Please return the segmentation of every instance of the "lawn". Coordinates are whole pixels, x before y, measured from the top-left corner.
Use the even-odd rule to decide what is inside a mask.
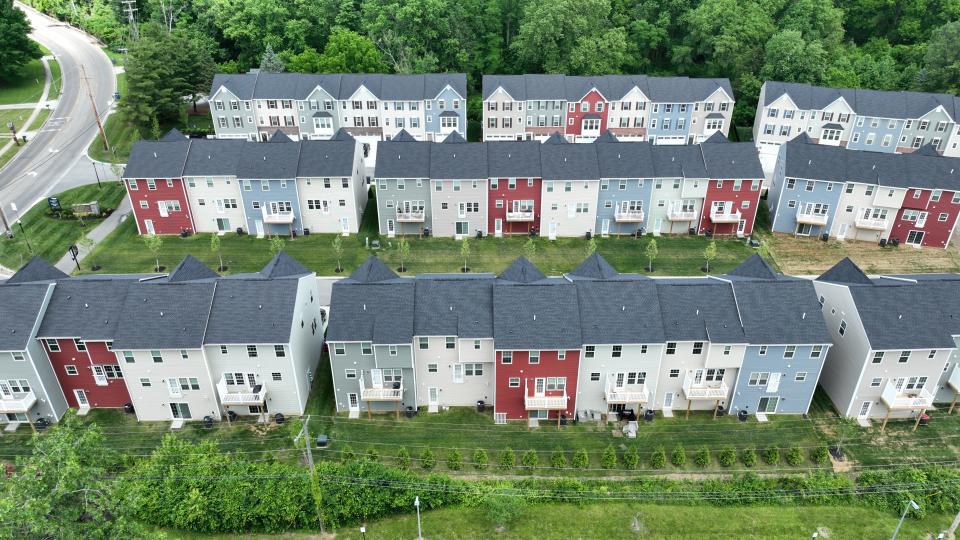
[[[92,159],[108,162],[126,163],[133,145],[138,140],[152,137],[148,130],[143,132],[135,125],[127,121],[125,114],[122,110],[117,110],[108,116],[104,124],[104,129],[111,148],[109,153],[103,148],[102,141],[98,136],[88,147],[88,153]],[[174,127],[183,130],[184,128],[213,130],[212,119],[208,116],[189,116],[186,124],[179,121],[170,123],[162,123],[160,127],[161,136]],[[118,77],[118,87],[122,95],[126,87],[119,82],[123,80],[122,73]]]
[[[62,82],[61,70],[59,64],[56,60],[50,60],[49,63],[51,71],[51,87],[48,95],[48,99],[58,99],[61,90]]]
[[[41,203],[30,209],[22,218],[25,234],[21,232],[19,226],[15,227],[16,237],[11,240],[4,236],[0,237],[0,264],[15,269],[35,253],[52,263],[58,262],[69,246],[98,224],[99,220],[84,219],[86,226],[82,227],[78,220],[62,220],[47,214],[47,204]],[[58,195],[63,208],[68,209],[75,203],[98,200],[102,208],[115,208],[123,198],[125,191],[119,182],[104,182],[102,190],[95,184],[72,189]],[[8,219],[12,220],[16,217],[6,208]]]
[[[17,154],[22,147],[13,145],[5,151],[0,153],[0,170]],[[0,147],[7,142],[0,138]]]
[[[41,61],[37,59],[26,64],[19,76],[8,80],[0,80],[0,104],[8,104],[31,103],[38,101],[42,93],[45,79],[44,69]]]
[[[34,109],[24,108],[22,109],[0,109],[0,133],[3,133],[0,137],[0,144],[6,143],[10,139],[11,133],[7,126],[8,122],[13,122],[18,133],[26,130],[24,124],[32,113]]]
[[[27,131],[32,131],[40,129],[43,125],[52,112],[52,109],[42,108],[39,113],[32,123],[27,129]]]

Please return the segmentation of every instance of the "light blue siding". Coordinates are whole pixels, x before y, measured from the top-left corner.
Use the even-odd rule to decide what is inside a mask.
[[[253,179],[249,180],[239,179],[243,204],[247,218],[246,229],[248,233],[254,234],[256,230],[255,224],[257,220],[263,220],[263,210],[269,202],[289,202],[294,216],[293,225],[283,224],[262,224],[266,235],[289,235],[292,228],[298,234],[302,234],[303,226],[296,180],[292,178],[287,180],[273,179],[264,181],[268,183],[270,189],[264,190],[260,179]],[[254,208],[254,202],[259,203],[259,208]],[[246,189],[249,181],[250,190]]]
[[[631,234],[641,228],[648,229],[647,223],[651,202],[652,192],[654,183],[652,179],[644,179],[633,178],[625,180],[625,189],[620,189],[621,179],[602,179],[598,200],[596,226],[594,230],[598,232],[602,231],[602,224],[604,220],[609,220],[610,226],[609,230],[610,234]],[[644,214],[644,221],[640,223],[634,222],[617,222],[615,218],[615,211],[621,201],[641,201]]]
[[[781,345],[768,347],[764,356],[760,355],[761,347],[756,345],[748,346],[741,369],[739,370],[731,405],[732,414],[744,409],[751,414],[756,413],[761,397],[779,397],[776,413],[791,414],[802,414],[808,411],[809,404],[815,391],[822,367],[827,354],[827,344],[824,344],[819,358],[811,358],[812,345],[797,346],[793,358],[784,359],[786,346]],[[749,385],[752,373],[782,373],[778,388],[772,392],[767,392],[768,386]],[[797,373],[806,374],[801,382],[797,380]]]
[[[439,135],[441,132],[441,125],[440,114],[446,111],[456,111],[459,117],[457,131],[466,139],[466,101],[464,97],[460,96],[450,88],[445,88],[435,99],[429,100],[425,100],[431,103],[429,110],[425,111],[425,132],[433,133]],[[453,106],[455,100],[460,102],[456,110]],[[444,102],[444,108],[440,110],[439,105],[440,100]]]
[[[815,236],[830,231],[844,187],[844,183],[811,180],[812,191],[807,191],[808,180],[802,179],[793,179],[792,190],[790,186],[790,179],[784,175],[783,159],[784,151],[781,147],[768,196],[768,204],[771,212],[772,226],[772,231],[794,234],[797,230],[797,212],[807,204],[823,204],[828,206],[827,214],[828,218],[825,225],[813,225],[809,235]],[[794,201],[794,206],[790,207],[790,201]]]
[[[902,120],[892,120],[880,118],[864,117],[858,116],[852,127],[847,147],[851,149],[890,153],[895,152],[904,123]],[[890,143],[885,148],[882,143],[886,135],[890,135]],[[871,135],[873,136],[872,144],[866,144]],[[863,125],[858,127],[859,119],[863,117]],[[877,127],[872,126],[873,121],[877,121]],[[890,128],[891,122],[894,127]],[[855,137],[859,140],[854,142]]]
[[[683,136],[685,140],[690,132],[690,126],[692,118],[693,104],[672,104],[660,103],[655,105],[651,105],[651,118],[648,130],[648,137],[672,137]],[[664,124],[669,119],[669,129],[664,129]],[[656,128],[652,128],[654,119],[656,119]],[[678,129],[681,119],[683,127]],[[668,104],[671,110],[667,112]],[[653,112],[655,108],[657,112]]]

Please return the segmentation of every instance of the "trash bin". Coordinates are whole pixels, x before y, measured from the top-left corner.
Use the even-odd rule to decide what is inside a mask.
[[[930,416],[926,413],[922,413],[919,418],[919,426],[926,426],[928,425],[930,420]]]
[[[277,413],[274,418],[276,423],[276,424],[280,425],[284,424],[285,420],[285,416],[281,413]]]
[[[716,410],[716,412],[715,416],[720,417],[725,415],[726,413],[725,407],[723,405],[719,405]]]
[[[316,444],[318,448],[327,448],[329,445],[329,439],[328,435],[322,434],[317,435]]]
[[[746,421],[748,417],[748,411],[742,409],[738,411],[737,415],[737,419],[741,422],[746,422]]]
[[[651,409],[646,409],[644,413],[644,419],[646,422],[650,422],[654,420],[655,416],[655,411]]]
[[[478,400],[476,403],[476,408],[478,413],[482,413],[485,412],[485,402],[482,400]]]
[[[409,419],[413,418],[415,414],[415,408],[411,406],[407,406],[405,410],[405,416]]]
[[[202,421],[203,425],[203,427],[209,429],[213,427],[214,419],[210,416],[208,415],[203,417]]]
[[[125,413],[130,414],[134,413],[135,409],[132,403],[128,403],[124,404],[123,409]]]

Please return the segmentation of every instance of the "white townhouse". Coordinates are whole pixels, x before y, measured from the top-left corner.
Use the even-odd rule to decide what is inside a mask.
[[[560,236],[582,236],[595,231],[600,180],[600,175],[595,145],[577,145],[568,143],[556,133],[541,146],[542,187],[541,205],[540,234],[552,240]]]

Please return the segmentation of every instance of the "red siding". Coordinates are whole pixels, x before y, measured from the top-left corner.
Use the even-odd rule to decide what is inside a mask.
[[[105,342],[84,342],[88,351],[78,351],[71,339],[57,339],[61,352],[51,352],[44,342],[44,348],[51,360],[56,375],[70,407],[79,408],[74,390],[81,389],[85,391],[89,403],[92,408],[118,408],[131,401],[124,379],[107,379],[107,386],[100,386],[96,384],[91,365],[118,365],[117,359],[113,352],[107,350]],[[77,370],[77,375],[67,375],[65,365],[74,365]]]
[[[155,190],[148,189],[147,179],[137,179],[137,189],[131,189],[130,181],[126,182],[127,191],[129,195],[140,234],[147,234],[145,220],[152,220],[155,234],[179,234],[185,229],[191,232],[195,230],[182,179],[176,178],[169,181],[170,187],[167,179],[155,179]],[[172,200],[180,201],[180,212],[169,212],[167,217],[161,217],[158,205],[158,201],[171,201]],[[146,201],[148,208],[141,208],[141,201]]]
[[[909,189],[907,193],[902,206],[898,212],[889,239],[899,239],[901,243],[905,243],[911,231],[923,231],[922,246],[945,248],[951,239],[951,233],[960,214],[960,204],[953,203],[954,191],[943,191],[939,200],[935,202],[931,200],[932,190],[924,189]],[[916,222],[903,220],[904,210],[914,210],[928,213],[924,227],[918,227]],[[946,221],[938,221],[941,213],[946,213]]]
[[[567,104],[565,134],[579,136],[581,131],[583,117],[587,115],[598,115],[600,118],[600,135],[606,130],[607,124],[607,113],[609,105],[599,93],[595,90],[591,90],[581,101],[576,102],[572,102],[575,106],[572,112],[569,109],[570,103]],[[589,103],[589,110],[585,112],[581,110],[581,103]],[[598,112],[596,103],[603,103],[603,110]],[[573,125],[570,124],[570,119],[573,119]]]
[[[524,399],[527,379],[529,381],[532,394],[533,379],[539,377],[566,377],[566,392],[569,397],[566,408],[563,412],[571,420],[575,411],[575,406],[580,355],[580,350],[566,350],[566,359],[558,360],[558,351],[540,351],[540,364],[529,364],[529,351],[512,351],[512,364],[502,364],[502,351],[497,351],[495,375],[496,393],[495,412],[506,413],[508,419],[527,419]],[[520,388],[509,388],[510,377],[520,377]],[[547,392],[546,395],[562,395],[562,392]],[[556,418],[557,411],[550,411],[551,418]]]
[[[509,189],[509,178],[499,178],[497,188],[491,186],[488,198],[488,227],[487,234],[494,235],[496,219],[501,219],[503,224],[503,234],[528,234],[532,226],[536,227],[540,220],[541,206],[541,178],[533,178],[532,186],[528,186],[529,178],[516,178],[516,189]],[[507,221],[506,216],[507,210],[511,208],[513,200],[532,200],[534,205],[534,214],[533,221],[525,222]],[[503,200],[503,208],[497,208],[496,204],[498,200]]]
[[[712,223],[710,216],[711,208],[713,201],[732,201],[734,208],[739,210],[745,223],[744,234],[750,236],[754,224],[760,197],[759,181],[757,190],[751,190],[751,180],[747,179],[742,180],[739,190],[735,190],[735,180],[721,180],[722,187],[717,187],[718,180],[712,178],[709,182],[703,205],[698,232],[702,234],[709,229],[716,235],[736,234],[738,223]],[[749,201],[749,208],[743,208],[743,201]]]

